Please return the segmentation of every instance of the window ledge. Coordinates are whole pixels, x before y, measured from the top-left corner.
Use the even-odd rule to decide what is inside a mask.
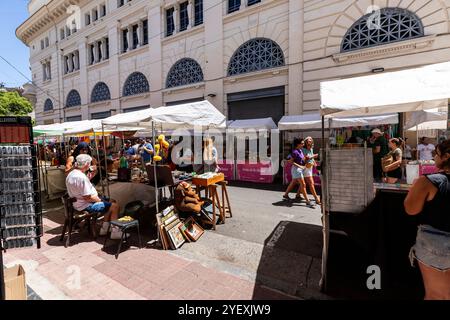
[[[51,79],[43,80],[43,85],[45,85],[50,84],[52,79],[50,78]]]
[[[81,111],[81,106],[75,106],[71,107],[64,107],[65,112],[72,112],[70,113],[77,111]]]
[[[98,107],[101,106],[107,106],[111,104],[111,100],[103,100],[105,101],[94,102],[96,103],[91,103],[88,105],[92,108]]]
[[[89,71],[90,71],[97,68],[97,67],[101,67],[108,64],[109,63],[109,59],[106,59],[88,66],[87,69]]]
[[[44,115],[49,115],[54,114],[55,110],[53,109],[49,110],[46,110],[45,112],[45,110],[41,113]]]
[[[142,46],[141,46],[135,49],[133,49],[129,51],[122,53],[120,53],[119,58],[122,59],[128,58],[132,56],[137,55],[143,52],[149,48],[149,44],[147,44]]]
[[[225,83],[235,83],[241,81],[245,81],[249,79],[262,78],[269,76],[276,76],[282,74],[287,74],[288,72],[289,67],[287,66],[282,66],[282,67],[266,69],[254,72],[246,73],[238,75],[233,76],[229,76],[225,79]]]
[[[146,92],[146,93],[139,94],[130,96],[128,96],[120,98],[120,101],[123,102],[124,102],[141,98],[145,99],[150,97],[150,92]]]
[[[68,73],[64,75],[63,74],[63,79],[65,79],[70,78],[75,76],[79,76],[80,72],[79,68],[78,70],[74,71],[70,73]]]
[[[393,56],[401,54],[405,52],[417,51],[421,50],[426,49],[432,46],[436,39],[436,35],[427,36],[403,41],[393,43],[369,48],[342,53],[335,54],[332,56],[333,60],[337,63],[343,64],[348,63],[352,63],[356,61],[365,61],[382,56],[384,57],[389,56]]]
[[[183,31],[180,31],[170,36],[165,36],[164,34],[164,38],[162,40],[162,44],[165,44],[179,40],[184,37],[194,35],[198,33],[200,33],[204,31],[204,21],[203,23],[199,25]]]
[[[205,82],[197,82],[199,83],[195,83],[187,85],[175,87],[164,89],[162,91],[163,94],[171,94],[176,92],[179,91],[190,89],[197,89],[205,87]]]

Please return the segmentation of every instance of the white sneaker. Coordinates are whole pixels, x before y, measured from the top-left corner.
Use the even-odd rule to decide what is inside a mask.
[[[110,239],[115,240],[120,240],[122,237],[123,232],[119,229],[115,227],[113,227],[111,232],[111,236]],[[130,237],[130,234],[126,233],[125,235],[125,239],[126,238]]]
[[[104,236],[107,235],[108,231],[109,231],[110,223],[108,222],[103,222],[102,226],[99,233],[100,236]]]

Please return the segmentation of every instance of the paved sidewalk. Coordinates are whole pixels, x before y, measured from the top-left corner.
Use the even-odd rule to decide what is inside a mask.
[[[112,241],[108,243],[112,246],[102,252],[103,237],[99,237],[96,241],[90,239],[85,230],[74,236],[72,246],[67,248],[59,241],[62,220],[58,221],[53,217],[63,217],[62,208],[56,208],[52,213],[52,220],[44,218],[45,233],[42,239],[42,248],[39,250],[35,248],[10,250],[4,255],[6,265],[20,263],[25,267],[27,283],[43,300],[66,299],[92,300],[97,299],[126,299],[135,300],[142,299],[171,300],[190,299],[194,300],[259,299],[294,299],[289,296],[267,288],[256,285],[237,276],[206,267],[197,262],[177,256],[169,251],[164,251],[150,246],[140,249],[133,247],[121,253],[117,261],[113,254],[117,245]]]

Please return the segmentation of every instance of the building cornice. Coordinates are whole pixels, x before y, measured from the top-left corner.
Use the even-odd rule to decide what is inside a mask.
[[[33,39],[36,34],[38,34],[41,29],[53,24],[56,21],[67,14],[67,8],[73,5],[78,5],[82,0],[51,0],[47,5],[43,5],[40,9],[33,14],[24,22],[16,29],[16,35],[18,39],[19,39],[28,46],[31,39]]]
[[[345,53],[334,54],[332,57],[335,62],[341,64],[345,64],[358,62],[371,60],[375,58],[383,57],[383,58],[400,55],[406,52],[417,51],[425,49],[429,49],[434,43],[436,39],[436,35],[430,35],[432,36],[427,36],[399,42],[358,50]]]
[[[251,72],[238,75],[234,76],[228,76],[228,77],[224,79],[224,83],[229,84],[233,84],[239,82],[260,79],[281,75],[287,75],[289,70],[289,66],[282,66],[282,67],[266,69],[254,72]]]

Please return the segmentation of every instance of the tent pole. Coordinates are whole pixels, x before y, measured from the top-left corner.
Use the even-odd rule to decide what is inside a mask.
[[[46,144],[46,139],[47,135],[45,133],[44,136],[43,142],[44,150],[44,164],[45,180],[46,184],[45,187],[47,195],[47,198],[49,198],[48,178],[47,165],[47,161]]]
[[[155,186],[155,194],[156,200],[155,198],[156,205],[156,209],[157,215],[159,212],[159,196],[157,180],[156,161],[153,161],[154,178]],[[154,122],[152,119],[152,140],[154,144],[155,142],[155,131]]]
[[[325,118],[326,117],[322,116],[322,137],[323,141],[322,156],[322,165],[321,169],[322,181],[322,200],[322,213],[323,235],[323,241],[322,264],[321,270],[322,276],[320,282],[321,289],[322,293],[327,291],[327,265],[328,255],[329,233],[329,217],[327,212],[328,204],[328,183],[327,185],[329,169],[328,171],[329,140],[325,143]],[[332,126],[329,126],[330,131]]]
[[[108,197],[110,197],[110,191],[108,178],[107,165],[106,148],[105,139],[104,126],[102,122],[102,139],[105,150],[105,165],[106,177],[106,181],[107,187]],[[94,133],[95,135],[95,131],[94,129]],[[102,186],[103,188],[103,184],[102,182]]]
[[[102,193],[105,194],[105,189],[103,181],[102,173],[101,168],[101,161],[99,156],[99,152],[97,139],[95,131],[95,128],[93,131],[94,135],[94,139],[95,143],[98,163],[98,168],[100,176],[100,180],[102,188]]]

